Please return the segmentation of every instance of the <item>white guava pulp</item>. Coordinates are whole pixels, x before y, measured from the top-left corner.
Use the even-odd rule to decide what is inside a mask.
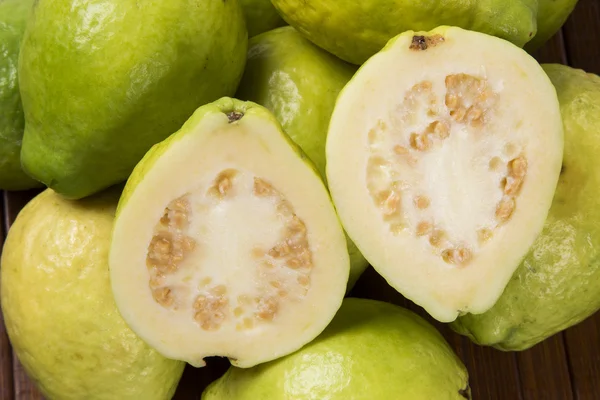
[[[340,94],[330,124],[326,149],[328,183],[335,205],[346,231],[366,258],[389,283],[405,296],[423,307],[435,318],[444,322],[453,321],[459,314],[484,312],[493,305],[541,230],[549,210],[560,172],[563,149],[563,131],[556,92],[540,65],[521,49],[501,39],[453,27],[441,27],[427,33],[406,32],[394,39],[380,52],[367,61]]]
[[[112,240],[110,263],[113,292],[122,315],[136,333],[165,356],[202,367],[204,357],[216,355],[229,357],[235,366],[249,367],[293,352],[316,337],[329,323],[342,302],[349,273],[349,258],[344,234],[324,184],[311,164],[284,133],[272,115],[259,105],[226,98],[198,109],[181,130],[151,150],[140,163],[127,183],[119,207]]]

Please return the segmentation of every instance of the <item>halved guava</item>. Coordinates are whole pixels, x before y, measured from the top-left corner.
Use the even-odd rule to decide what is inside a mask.
[[[494,304],[516,268],[541,231],[550,207],[560,171],[563,151],[563,131],[556,92],[542,68],[523,50],[502,39],[454,27],[441,27],[427,33],[407,32],[398,36],[363,66],[340,94],[330,124],[326,149],[328,183],[334,202],[347,233],[378,272],[403,295],[423,307],[435,318],[444,322],[454,320],[459,314],[484,312]]]
[[[169,358],[184,360],[195,366],[204,366],[203,357],[216,355],[228,357],[237,367],[248,367],[289,354],[315,338],[329,323],[342,303],[349,274],[349,260],[344,233],[326,188],[310,161],[283,131],[271,112],[254,103],[224,98],[198,109],[179,131],[149,151],[128,180],[118,207],[110,256],[112,287],[120,311],[133,330],[158,351]]]

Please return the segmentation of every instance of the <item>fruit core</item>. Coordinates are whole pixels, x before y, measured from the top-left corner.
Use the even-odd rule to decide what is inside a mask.
[[[457,72],[429,80],[422,80],[400,96],[390,109],[387,117],[379,118],[368,133],[369,156],[365,171],[367,188],[387,227],[394,235],[408,233],[417,237],[435,254],[454,267],[466,267],[492,236],[509,222],[518,204],[519,193],[526,179],[528,163],[525,144],[520,136],[518,124],[511,129],[506,123],[500,124],[506,111],[497,105],[502,89],[501,83],[493,87],[485,77]],[[431,41],[413,40],[412,46],[431,46]]]
[[[150,275],[149,286],[155,301],[166,309],[187,314],[203,330],[234,329],[238,331],[258,328],[263,324],[273,321],[284,308],[305,298],[310,288],[313,258],[304,221],[297,216],[291,203],[265,179],[240,169],[225,169],[216,173],[211,186],[194,190],[172,200],[166,207],[163,215],[157,223],[148,248],[146,263]],[[252,224],[253,229],[246,228]]]

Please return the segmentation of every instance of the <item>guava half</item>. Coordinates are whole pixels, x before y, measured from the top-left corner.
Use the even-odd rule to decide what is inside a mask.
[[[284,25],[287,23],[285,23],[269,0],[239,0],[243,10],[249,37],[252,37]]]
[[[536,33],[537,0],[438,0],[434,1],[410,0],[271,0],[285,21],[314,43],[342,59],[359,65],[384,47],[388,40],[407,30],[428,31],[442,25],[450,25],[494,35],[510,41],[521,47],[530,40]]]
[[[471,399],[467,370],[435,328],[411,311],[391,304],[366,299],[348,298],[344,302],[334,320],[317,339],[299,351],[284,358],[249,369],[230,368],[226,374],[208,387],[202,395],[202,400],[267,400],[348,400],[427,399]]]
[[[21,151],[21,160],[25,172],[67,198],[83,198],[127,179],[133,168],[151,147],[178,129],[200,105],[234,94],[243,72],[247,47],[247,34],[242,9],[237,1],[209,0],[172,0],[150,1],[115,0],[41,0],[36,2],[25,32],[19,60],[19,80],[26,122]]]
[[[20,46],[27,19],[31,10],[33,0],[5,0],[0,2],[0,63],[0,189],[9,190],[24,190],[42,186],[42,184],[28,176],[21,168],[20,153],[25,122],[19,89],[17,69]]]
[[[47,399],[76,400],[86,399],[93,400],[171,400],[186,363],[163,357],[132,332],[119,314],[112,296],[108,268],[108,255],[115,212],[120,192],[116,188],[80,201],[68,201],[48,188],[23,207],[8,233],[1,257],[1,303],[4,320],[13,350],[29,375]]]
[[[322,178],[325,179],[325,147],[328,125],[338,94],[356,71],[356,67],[341,60],[321,49],[303,37],[293,28],[288,26],[275,29],[252,38],[249,43],[248,57],[244,74],[236,95],[240,99],[255,102],[269,109],[281,124],[284,130],[314,163]],[[351,265],[348,286],[349,290],[368,266],[367,262],[351,240],[347,239]]]
[[[553,198],[562,162],[563,130],[556,92],[542,68],[523,50],[502,39],[454,27],[441,27],[430,32],[401,34],[365,64],[341,92],[331,119],[326,147],[328,184],[345,230],[375,269],[398,291],[424,308],[436,319],[447,323],[463,313],[482,313],[494,304],[513,273],[541,231]]]
[[[110,264],[113,291],[120,311],[133,330],[166,357],[186,361],[195,366],[204,366],[204,357],[216,355],[228,357],[235,366],[248,367],[283,356],[296,350],[316,337],[332,319],[343,299],[349,274],[349,258],[344,234],[325,186],[310,161],[282,130],[280,125],[268,110],[254,103],[225,98],[198,109],[179,131],[150,150],[137,166],[127,183],[119,205],[111,247]]]
[[[497,303],[484,314],[464,316],[453,323],[452,328],[482,345],[488,345],[504,350],[525,350],[554,334],[580,322],[600,309],[600,299],[598,292],[600,285],[600,202],[597,197],[600,186],[600,172],[598,168],[597,155],[600,151],[600,77],[562,65],[551,64],[543,66],[556,88],[561,106],[561,111],[565,129],[565,146],[563,166],[554,201],[542,233],[535,242],[529,253],[515,273]]]

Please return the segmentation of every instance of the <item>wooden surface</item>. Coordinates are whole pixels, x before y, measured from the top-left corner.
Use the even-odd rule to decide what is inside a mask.
[[[506,353],[473,345],[470,341],[451,332],[447,327],[436,324],[468,368],[474,399],[489,400],[554,400],[588,400],[600,399],[600,312],[581,324],[555,336],[527,351],[518,353]],[[536,56],[540,62],[564,63],[600,75],[600,0],[581,0],[575,11],[563,28]],[[38,400],[42,398],[13,355],[0,317],[0,400]],[[180,399],[199,399],[203,387],[222,373],[229,365],[221,359],[211,359],[207,368],[198,370],[188,367],[175,398]],[[421,309],[401,297],[370,269],[362,278],[353,292],[354,296],[375,298],[406,306],[424,315]],[[4,222],[0,228],[0,242],[20,209],[36,192],[5,193],[0,200]]]

